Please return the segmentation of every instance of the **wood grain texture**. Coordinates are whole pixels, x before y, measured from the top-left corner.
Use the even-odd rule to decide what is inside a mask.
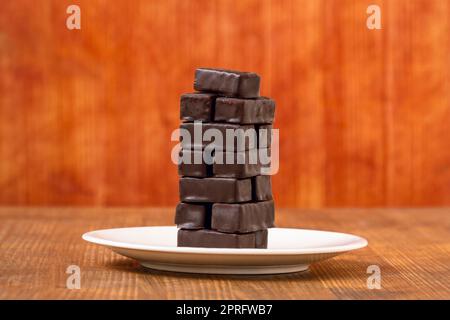
[[[282,227],[297,227],[348,232],[360,235],[368,239],[368,247],[313,265],[308,272],[271,276],[237,276],[197,275],[146,270],[133,260],[120,256],[105,248],[84,242],[81,238],[81,234],[90,230],[118,227],[172,224],[174,208],[113,209],[49,208],[8,208],[2,207],[0,213],[0,299],[334,299],[450,299],[450,209],[372,209],[306,210],[286,209],[277,211],[277,226]],[[66,290],[66,268],[73,263],[81,268],[81,290]],[[371,265],[379,265],[381,272],[381,290],[367,290],[367,268]]]
[[[201,66],[212,66],[257,71],[262,77],[262,93],[277,100],[276,127],[280,128],[280,172],[272,179],[278,206],[318,208],[325,207],[441,206],[450,204],[450,151],[447,131],[450,117],[450,0],[379,0],[370,2],[359,0],[244,0],[148,1],[50,0],[37,3],[32,0],[15,0],[2,3],[0,13],[0,203],[5,205],[82,205],[109,206],[174,205],[177,201],[177,170],[170,160],[172,130],[178,127],[179,95],[192,90],[194,68]],[[382,8],[382,30],[371,31],[366,28],[366,7],[375,2]],[[67,6],[74,3],[81,5],[82,30],[68,31],[65,24]]]

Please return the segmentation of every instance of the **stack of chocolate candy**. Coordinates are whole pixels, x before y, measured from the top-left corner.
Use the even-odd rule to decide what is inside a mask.
[[[271,179],[269,175],[272,126],[275,110],[275,101],[259,96],[260,77],[254,73],[216,69],[202,68],[196,70],[194,85],[195,93],[181,95],[181,145],[179,170],[180,180],[179,189],[181,202],[177,205],[175,221],[178,227],[178,246],[189,247],[239,248],[267,248],[267,229],[274,226],[274,205],[272,194]],[[202,138],[195,140],[196,135]]]

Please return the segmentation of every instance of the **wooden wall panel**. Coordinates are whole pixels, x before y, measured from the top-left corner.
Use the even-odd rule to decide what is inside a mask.
[[[262,93],[277,100],[276,127],[280,128],[280,172],[272,179],[278,206],[326,207],[349,206],[433,206],[450,205],[450,140],[447,133],[450,122],[450,0],[375,0],[382,8],[382,30],[371,31],[366,28],[366,7],[374,1],[355,0],[252,0],[234,1],[230,0],[72,1],[51,0],[45,1],[18,0],[2,2],[0,13],[0,205],[174,205],[177,200],[178,179],[176,168],[170,161],[170,134],[178,125],[179,94],[192,91],[193,70],[200,66],[213,66],[257,71],[262,77]],[[70,31],[65,27],[67,5],[79,4],[82,11],[82,30]]]

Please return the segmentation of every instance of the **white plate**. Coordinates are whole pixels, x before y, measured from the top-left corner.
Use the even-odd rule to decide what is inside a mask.
[[[339,254],[367,246],[368,242],[363,238],[353,235],[341,233],[312,230],[281,228],[269,228],[268,249],[231,249],[209,248],[177,247],[177,228],[173,226],[159,226],[157,227],[143,227],[108,229],[89,232],[84,234],[82,238],[87,241],[108,247],[118,254],[138,260],[145,267],[161,270],[194,273],[221,274],[273,274],[295,272],[307,270],[310,264],[316,262],[330,258]]]

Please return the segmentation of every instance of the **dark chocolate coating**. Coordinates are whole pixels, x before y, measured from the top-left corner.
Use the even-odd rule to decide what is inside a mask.
[[[210,177],[238,178],[241,179],[261,175],[263,168],[270,168],[270,149],[256,149],[238,152],[232,152],[216,151],[213,157],[207,150],[186,150],[182,149],[180,152],[180,162],[178,166],[178,172],[180,176],[201,178]],[[204,152],[206,152],[206,160],[204,157]],[[269,157],[267,158],[260,158],[262,157]]]
[[[233,97],[250,98],[255,98],[259,97],[260,77],[255,73],[220,69],[204,68],[200,68],[195,71],[194,89],[198,91],[214,92]]]
[[[218,248],[267,248],[267,242],[268,234],[267,230],[264,230],[252,233],[238,234],[222,233],[215,231],[206,229],[196,230],[187,230],[179,229],[177,236],[177,242],[179,247],[195,247]]]
[[[200,128],[200,124],[188,123],[182,123],[179,129],[186,129],[190,136],[190,140],[186,141],[182,138],[181,145],[182,149],[195,149],[200,150],[211,144],[218,150],[229,150],[232,148],[235,152],[248,150],[256,148],[258,141],[258,135],[253,125],[243,125],[220,123],[201,123],[201,130],[197,129],[201,132],[200,141],[195,141],[195,124]],[[203,141],[204,132],[209,129],[215,129],[221,133],[222,141],[214,141],[214,136],[211,141]],[[235,135],[233,139],[227,140],[227,130],[232,130]]]
[[[257,248],[267,248],[268,244],[268,230],[262,230],[255,232],[256,249]]]
[[[213,164],[213,176],[216,177],[239,178],[246,178],[256,176],[261,174],[261,166],[257,164]]]
[[[205,177],[212,176],[212,169],[213,157],[208,155],[205,162],[203,150],[186,150],[182,149],[180,152],[180,162],[178,166],[178,172],[180,176],[197,177],[201,178]],[[209,152],[206,153],[209,155]]]
[[[217,95],[208,93],[190,93],[188,94],[182,94],[180,101],[180,119],[187,122],[194,121],[211,121],[214,113],[214,106]]]
[[[257,99],[244,99],[221,97],[216,100],[214,117],[214,121],[223,122],[242,124],[269,124],[273,122],[275,110],[275,102],[270,99],[262,97]]]
[[[209,172],[211,172],[206,164],[188,164],[182,163],[178,165],[178,174],[181,176],[187,177],[191,177],[204,178],[210,176]]]
[[[262,175],[251,178],[252,182],[253,200],[256,201],[263,201],[272,200],[273,198],[272,193],[271,176],[267,175]]]
[[[176,208],[175,223],[179,228],[186,229],[197,229],[210,228],[211,218],[211,204],[197,204],[179,203]]]
[[[205,178],[201,179],[197,178],[184,177],[180,179],[179,186],[180,196],[181,202],[193,202],[232,203],[246,202],[252,200],[252,186],[251,179],[212,178]]]
[[[256,202],[237,204],[225,204],[217,203],[212,205],[211,228],[220,232],[231,233],[247,233],[266,229],[274,226],[274,203],[271,199],[270,201]]]
[[[270,156],[270,149],[261,150],[255,149],[246,151],[234,153],[228,152],[216,152],[215,157],[215,161],[213,165],[213,176],[218,177],[241,178],[253,177],[261,174],[261,169],[264,167],[270,167],[270,163],[261,162],[260,154]],[[227,159],[230,157],[234,158],[233,163],[227,163]]]

